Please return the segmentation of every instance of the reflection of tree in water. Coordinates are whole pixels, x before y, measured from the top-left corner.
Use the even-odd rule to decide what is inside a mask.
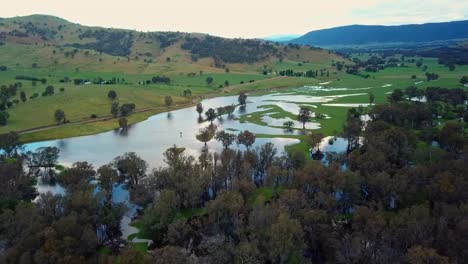
[[[199,116],[197,120],[198,123],[200,124],[204,122],[203,118],[200,116]]]
[[[239,113],[243,114],[244,113],[246,112],[246,106],[245,105],[241,105],[239,108]]]
[[[116,129],[117,132],[119,136],[127,137],[129,134],[130,129],[131,131],[132,125],[128,125],[122,128]]]
[[[129,129],[127,128],[122,128],[121,130],[120,128],[119,135],[122,136],[127,137],[128,135],[128,133]]]
[[[67,145],[67,141],[63,140],[59,140],[58,143],[58,147],[62,150],[66,149]]]

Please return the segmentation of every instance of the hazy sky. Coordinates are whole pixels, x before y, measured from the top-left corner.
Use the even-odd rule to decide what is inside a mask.
[[[468,19],[468,0],[309,0],[154,0],[17,0],[1,0],[0,7],[0,17],[9,17],[36,14],[47,14],[61,17],[71,21],[85,25],[132,29],[147,31],[172,31],[199,32],[228,37],[260,37],[278,34],[301,34],[312,30],[351,24],[379,24],[388,25],[446,21]]]

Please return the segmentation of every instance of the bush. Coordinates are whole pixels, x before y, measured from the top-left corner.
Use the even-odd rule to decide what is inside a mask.
[[[98,117],[97,116],[96,114],[91,114],[90,118],[94,119]]]
[[[47,86],[45,91],[42,93],[42,97],[43,96],[53,95],[54,93],[54,87],[50,85],[48,86]]]
[[[64,92],[65,90],[66,89],[62,87],[58,90],[60,90],[60,92]]]
[[[0,126],[5,126],[7,123],[7,119],[8,121],[9,116],[8,112],[4,111],[0,111]]]

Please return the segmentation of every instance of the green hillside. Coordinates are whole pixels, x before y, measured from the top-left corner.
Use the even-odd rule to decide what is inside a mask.
[[[4,100],[5,109],[10,116],[7,125],[0,127],[0,133],[16,130],[21,131],[55,124],[53,116],[56,109],[63,109],[70,123],[92,121],[91,116],[99,118],[110,117],[110,108],[112,101],[107,98],[108,90],[115,90],[118,96],[117,100],[120,104],[133,102],[136,106],[136,112],[145,111],[130,119],[140,120],[164,107],[164,96],[171,96],[174,101],[173,107],[195,103],[200,95],[222,95],[250,89],[300,86],[309,83],[318,83],[316,79],[285,77],[279,82],[276,73],[284,68],[299,67],[316,70],[333,70],[332,61],[345,60],[338,55],[325,50],[295,45],[283,45],[260,40],[226,39],[206,35],[175,32],[152,32],[148,33],[126,30],[81,26],[52,16],[34,15],[34,16],[0,19],[0,66],[4,66],[5,71],[0,71],[0,84],[7,88],[17,83],[21,83],[11,97]],[[48,86],[54,86],[54,94],[50,96],[41,96]],[[169,82],[151,82],[154,76],[169,78]],[[102,130],[98,128],[79,132],[79,134],[93,133]],[[25,93],[27,100],[23,103],[20,98],[21,92]],[[102,129],[116,127],[105,124]],[[66,132],[62,137],[76,134]],[[212,83],[207,83],[207,78],[212,78]],[[192,95],[183,92],[189,89]]]

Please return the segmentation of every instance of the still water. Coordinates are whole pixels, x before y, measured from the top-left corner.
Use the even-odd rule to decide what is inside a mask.
[[[199,117],[194,106],[166,113],[157,114],[142,122],[132,125],[124,135],[119,129],[94,135],[31,143],[25,146],[26,150],[34,150],[40,147],[51,146],[58,147],[60,151],[59,163],[68,166],[78,161],[86,161],[93,164],[96,168],[111,161],[117,156],[129,152],[134,152],[148,162],[151,168],[163,166],[163,152],[174,145],[185,148],[185,154],[198,156],[205,144],[196,140],[195,136],[200,129],[208,126],[209,122],[199,122]],[[259,111],[265,111],[269,105],[275,105],[295,115],[299,112],[300,105],[307,104],[314,109],[314,104],[332,102],[342,96],[316,96],[287,93],[248,97],[248,105],[243,109],[237,106],[233,116],[247,115]],[[221,119],[214,120],[214,124],[218,126],[218,130],[227,130],[236,134],[240,131],[248,130],[257,134],[279,135],[290,134],[292,132],[274,126],[282,126],[283,121],[292,121],[287,119],[275,120],[268,115],[264,115],[264,121],[270,126],[265,126],[249,123],[242,123],[235,118],[229,118],[225,116]],[[128,193],[121,185],[114,189],[114,202],[124,202],[130,208],[122,220],[123,239],[139,230],[128,225],[135,214],[137,207],[129,202]],[[281,154],[287,145],[299,143],[298,139],[282,138],[257,138],[253,147],[272,142]],[[239,103],[236,96],[230,96],[203,100],[202,104],[205,111],[210,108],[216,108]],[[39,193],[50,192],[54,194],[64,194],[65,190],[59,185],[50,185],[39,182],[37,187]],[[209,151],[218,152],[222,151],[222,145],[213,139],[208,144]],[[311,122],[307,124],[307,129],[317,129],[321,127],[318,123]],[[342,146],[344,142],[337,142],[336,146]],[[299,122],[295,121],[295,127],[300,127]],[[328,147],[323,146],[323,152]],[[242,149],[242,146],[233,146]]]

